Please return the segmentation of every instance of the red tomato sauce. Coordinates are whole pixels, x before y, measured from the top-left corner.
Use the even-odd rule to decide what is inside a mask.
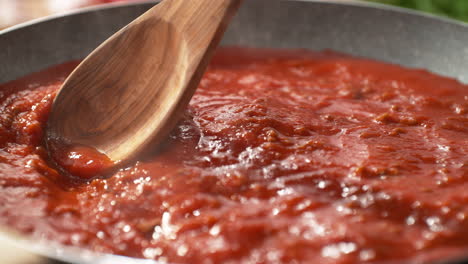
[[[417,263],[461,256],[468,251],[468,87],[454,80],[429,73],[331,52],[290,51],[224,48],[214,58],[181,122],[162,146],[156,146],[154,153],[110,175],[92,175],[107,165],[98,154],[79,150],[65,151],[64,157],[75,151],[65,169],[80,177],[66,177],[53,165],[44,146],[43,133],[52,101],[63,80],[78,63],[71,62],[0,86],[0,222],[37,239],[51,240],[96,251],[157,260],[170,263]]]

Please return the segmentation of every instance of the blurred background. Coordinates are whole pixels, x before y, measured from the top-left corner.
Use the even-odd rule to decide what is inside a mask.
[[[12,25],[48,15],[67,11],[88,6],[116,2],[130,2],[136,0],[0,0],[0,30]]]
[[[83,7],[114,2],[130,2],[139,0],[0,0],[0,30],[12,25],[36,18],[67,11]],[[443,16],[451,17],[463,21],[468,22],[468,0],[366,0],[369,1],[393,5],[420,10]]]
[[[428,12],[439,15],[453,18],[468,22],[468,0],[373,0],[372,2],[384,3],[403,7],[408,8],[416,9],[422,11]]]

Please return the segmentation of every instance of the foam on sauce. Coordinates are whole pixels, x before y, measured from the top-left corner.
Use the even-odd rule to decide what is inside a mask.
[[[94,175],[98,170],[85,166],[89,160],[99,161],[101,157],[83,154],[66,168],[71,171],[91,170],[82,179],[63,177],[52,164],[44,147],[43,131],[53,98],[64,79],[78,63],[72,62],[0,86],[0,222],[38,239],[52,240],[97,251],[154,259],[171,263],[372,263],[387,261],[397,263],[444,259],[460,256],[468,251],[468,87],[454,80],[429,73],[331,52],[287,51],[238,48],[224,48],[219,51],[205,75],[184,117],[165,144],[153,154],[111,175]]]

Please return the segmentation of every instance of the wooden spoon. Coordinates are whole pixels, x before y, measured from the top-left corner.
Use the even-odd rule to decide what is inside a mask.
[[[196,89],[214,50],[218,44],[230,19],[240,6],[241,0],[165,0],[132,22],[103,43],[84,60],[73,72],[64,83],[53,104],[46,132],[48,144],[58,141],[66,144],[90,147],[104,154],[116,164],[133,158],[139,153],[162,142],[176,124]]]

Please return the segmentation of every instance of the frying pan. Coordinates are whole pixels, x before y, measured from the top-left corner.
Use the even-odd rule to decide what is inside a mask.
[[[279,48],[304,48],[318,50],[329,49],[415,68],[424,68],[436,73],[458,79],[468,84],[468,25],[450,20],[392,7],[351,1],[287,0],[247,0],[230,27],[223,40],[223,44],[249,46]],[[89,8],[76,12],[35,21],[11,28],[0,32],[0,84],[62,62],[83,58],[100,43],[126,24],[154,5],[155,1],[130,4],[120,4]],[[0,241],[7,242],[18,250],[25,249],[36,254],[74,263],[112,264],[127,263],[155,263],[141,260],[123,258],[109,255],[97,255],[77,249],[66,248],[49,244],[46,245],[0,232]],[[468,260],[446,261],[442,263],[468,263]],[[43,259],[41,263],[57,263]]]

